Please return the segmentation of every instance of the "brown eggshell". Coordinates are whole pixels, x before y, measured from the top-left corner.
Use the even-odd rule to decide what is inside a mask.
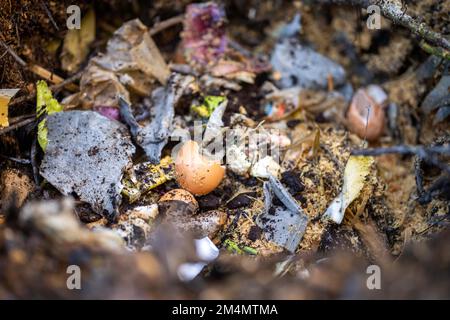
[[[168,192],[161,197],[158,203],[159,212],[166,215],[177,216],[181,216],[192,215],[197,212],[199,207],[198,203],[192,194],[185,190],[181,189],[175,189]]]
[[[185,142],[178,152],[175,162],[175,168],[176,178],[181,187],[196,195],[204,195],[212,191],[219,185],[223,178],[226,170],[217,162],[207,158],[206,156],[200,154],[200,150],[198,144],[194,141],[190,140],[190,141]]]
[[[383,134],[384,128],[385,112],[383,107],[378,104],[369,96],[365,90],[361,89],[356,92],[353,98],[347,114],[347,126],[350,131],[356,134],[363,139],[365,138],[370,141],[376,140]],[[366,127],[368,107],[370,108],[367,127]]]

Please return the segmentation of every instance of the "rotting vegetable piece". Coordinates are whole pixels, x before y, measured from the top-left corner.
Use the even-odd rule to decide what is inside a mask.
[[[263,187],[264,197],[264,211],[256,220],[257,225],[262,228],[267,239],[285,248],[291,252],[295,252],[305,232],[308,221],[307,216],[278,179],[270,175],[269,181],[264,183]],[[282,202],[284,206],[278,206],[273,204],[273,193]]]
[[[73,193],[77,194],[81,200],[90,203],[95,212],[105,215],[112,220],[116,217],[119,204],[121,200],[120,194],[122,187],[120,182],[124,169],[131,165],[131,157],[135,150],[126,127],[121,123],[111,120],[93,111],[69,111],[52,114],[48,116],[47,121],[49,143],[40,168],[40,172],[43,177],[65,195]]]
[[[175,189],[168,192],[161,197],[158,203],[159,210],[162,214],[169,215],[177,216],[182,215],[193,215],[197,213],[199,206],[197,201],[193,195],[187,191],[182,189]]]
[[[130,127],[131,133],[137,144],[143,148],[151,163],[156,164],[160,162],[161,154],[162,150],[167,143],[170,135],[173,129],[174,109],[184,92],[195,80],[192,76],[184,76],[173,72],[165,88],[157,88],[152,93],[152,100],[153,104],[150,110],[151,118],[150,122],[146,122],[142,127],[134,117],[129,103],[122,98],[119,99],[121,119]]]
[[[127,197],[129,202],[132,203],[138,200],[144,194],[170,180],[174,179],[175,175],[173,162],[170,156],[163,157],[158,165],[147,162],[138,164],[134,166],[126,172],[122,180],[123,188],[122,193]]]
[[[386,107],[387,96],[383,89],[375,85],[371,85],[364,89],[358,90],[353,98],[347,114],[347,125],[350,131],[354,132],[361,138],[373,141],[377,139],[382,135],[384,130],[385,114],[384,108]]]
[[[374,161],[373,157],[359,156],[350,156],[347,162],[344,172],[344,180],[341,193],[334,199],[327,209],[323,216],[324,219],[329,219],[338,224],[342,222],[347,208],[359,195],[365,184],[367,176],[370,174],[372,165]]]
[[[191,140],[184,143],[178,152],[175,162],[175,169],[177,182],[185,189],[191,192],[195,195],[204,195],[212,191],[219,185],[223,178],[225,173],[225,168],[221,166],[219,162],[210,159],[206,156],[200,153],[201,151],[199,146],[196,142]]]
[[[182,36],[181,50],[184,52],[186,59],[195,69],[208,72],[213,76],[242,81],[242,82],[253,83],[256,73],[261,73],[270,69],[270,65],[264,61],[249,57],[233,49],[228,46],[229,40],[227,37],[225,27],[225,12],[223,7],[214,2],[196,3],[187,5]]]

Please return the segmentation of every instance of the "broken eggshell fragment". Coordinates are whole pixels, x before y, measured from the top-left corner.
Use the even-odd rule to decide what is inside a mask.
[[[197,201],[193,195],[189,192],[185,190],[181,189],[175,189],[168,192],[161,197],[158,203],[159,210],[162,214],[175,216],[186,215],[194,215],[198,210],[199,206]]]
[[[359,89],[354,96],[346,116],[347,120],[347,126],[350,131],[356,134],[361,138],[371,141],[375,141],[382,135],[384,130],[385,114],[384,110],[387,99],[386,93],[379,86],[371,85],[364,89]]]
[[[195,141],[189,140],[184,143],[178,152],[175,162],[175,170],[177,182],[184,188],[195,195],[204,195],[212,191],[219,185],[223,178],[225,173],[225,168],[217,161],[211,160],[205,155],[201,154],[199,145]]]

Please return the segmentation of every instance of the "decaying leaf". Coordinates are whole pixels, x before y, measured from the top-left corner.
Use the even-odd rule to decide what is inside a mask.
[[[118,96],[124,96],[128,101],[128,89],[140,95],[145,96],[150,93],[155,80],[159,81],[162,85],[166,84],[170,74],[168,67],[156,45],[150,36],[147,28],[140,20],[136,19],[124,23],[114,34],[112,38],[108,41],[106,54],[101,54],[91,59],[87,68],[80,81],[80,89],[82,93],[82,99],[83,107],[90,108],[93,106],[118,106]]]
[[[339,224],[342,222],[347,208],[359,195],[365,184],[366,178],[371,171],[371,167],[374,161],[373,157],[359,156],[350,156],[346,165],[344,172],[344,180],[341,193],[335,198],[326,211],[323,216],[323,218],[327,218]]]
[[[128,199],[131,204],[140,198],[140,197],[152,189],[174,178],[173,160],[168,156],[161,159],[160,163],[155,165],[147,162],[138,164],[131,169],[123,178],[122,183],[124,187],[122,192]]]
[[[131,157],[135,150],[126,127],[118,121],[111,120],[93,111],[69,111],[51,114],[47,117],[48,139],[48,145],[39,171],[43,177],[65,195],[74,193],[79,196],[81,200],[89,203],[95,212],[105,215],[109,218],[114,218],[121,200],[120,193],[122,189],[121,179],[123,171],[131,164]]]
[[[292,197],[279,180],[270,175],[269,181],[264,183],[263,187],[265,208],[263,213],[258,217],[256,223],[263,229],[267,239],[285,248],[291,252],[295,252],[305,232],[308,221],[307,217],[303,210]],[[283,206],[278,206],[273,203],[273,194],[282,202]]]
[[[89,53],[89,47],[95,39],[96,35],[96,21],[94,9],[90,9],[84,16],[82,20],[80,29],[72,29],[68,31],[64,39],[63,47],[61,57],[61,64],[63,69],[69,72],[73,72],[77,70],[81,64],[86,58]]]
[[[37,100],[37,106],[36,113],[37,119],[41,119],[38,125],[38,142],[41,147],[45,152],[48,142],[48,130],[46,126],[46,116],[55,113],[59,112],[63,110],[63,108],[55,98],[53,98],[52,94],[46,82],[42,80],[37,82],[37,94],[36,92]]]
[[[0,127],[5,127],[9,126],[8,113],[8,106],[9,102],[19,90],[20,89],[0,89]]]

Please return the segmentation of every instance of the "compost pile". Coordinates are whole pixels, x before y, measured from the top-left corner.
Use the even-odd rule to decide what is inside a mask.
[[[80,12],[80,27],[70,28],[72,18],[64,1],[31,1],[1,2],[0,129],[0,298],[244,298],[267,299],[336,298],[449,298],[450,134],[449,1],[280,1],[232,1],[193,3],[186,1],[96,1],[95,5],[80,1],[72,12]],[[68,278],[73,267],[81,270],[80,291],[70,287]],[[374,267],[382,270],[381,282],[372,288],[367,279]],[[375,4],[380,11],[372,16],[367,7]]]

